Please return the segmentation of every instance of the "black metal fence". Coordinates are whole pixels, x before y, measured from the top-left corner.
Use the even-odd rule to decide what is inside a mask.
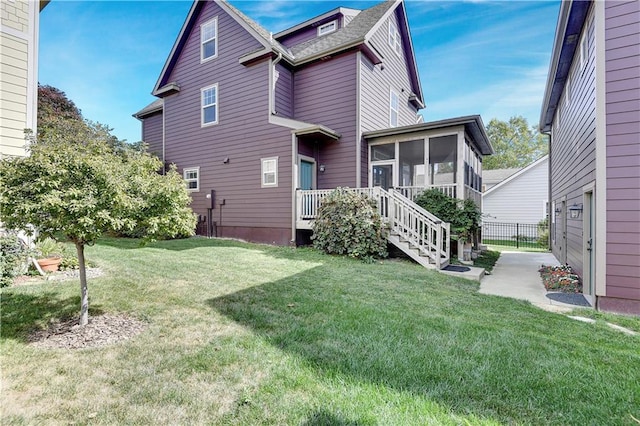
[[[494,245],[521,248],[531,248],[547,250],[549,247],[548,239],[549,235],[548,225],[542,223],[538,224],[508,223],[494,222],[482,222],[482,243],[486,245]]]

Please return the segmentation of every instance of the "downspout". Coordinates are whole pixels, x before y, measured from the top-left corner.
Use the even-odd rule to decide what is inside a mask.
[[[166,159],[165,155],[166,147],[166,143],[165,120],[166,112],[164,102],[164,98],[162,98],[162,102],[163,106],[162,111],[162,174],[165,175],[166,173]]]
[[[274,115],[276,114],[275,105],[275,82],[276,84],[275,77],[276,65],[281,61],[282,57],[282,53],[279,52],[277,57],[272,63],[271,79],[270,96],[270,113]]]
[[[556,214],[555,213],[552,208],[552,167],[552,146],[551,142],[552,140],[552,132],[542,132],[540,133],[548,136],[548,180],[547,187],[548,191],[547,214],[548,238],[548,249],[552,251],[551,240],[551,227],[552,221],[555,222],[555,218],[551,216]]]

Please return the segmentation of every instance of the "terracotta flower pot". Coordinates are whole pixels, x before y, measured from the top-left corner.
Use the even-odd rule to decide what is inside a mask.
[[[48,272],[53,272],[58,271],[60,263],[61,263],[62,259],[61,257],[49,257],[47,258],[37,259],[37,261],[42,270]]]

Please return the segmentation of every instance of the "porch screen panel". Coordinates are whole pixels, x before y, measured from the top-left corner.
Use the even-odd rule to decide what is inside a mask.
[[[371,156],[370,161],[378,161],[391,160],[395,159],[395,143],[390,143],[392,144],[377,145],[371,146]]]
[[[457,135],[450,135],[441,137],[429,138],[429,177],[431,185],[437,185],[452,184],[456,183],[457,165]]]
[[[424,153],[425,149],[423,140],[417,140],[415,141],[403,142],[399,144],[400,181],[400,186],[425,186],[425,176],[426,172],[424,162]]]

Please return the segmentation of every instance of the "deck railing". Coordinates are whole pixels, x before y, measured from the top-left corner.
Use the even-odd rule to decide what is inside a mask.
[[[449,262],[450,225],[417,205],[410,199],[402,194],[401,190],[393,189],[386,191],[378,186],[373,188],[360,188],[348,189],[355,192],[366,194],[375,200],[380,215],[390,228],[391,233],[398,236],[400,240],[408,243],[411,247],[419,250],[421,255],[430,257],[438,270]],[[300,228],[317,217],[318,208],[322,202],[333,190],[298,190],[296,194],[297,204],[297,222]]]
[[[457,184],[443,184],[441,185],[413,186],[402,186],[394,188],[407,198],[412,200],[418,195],[427,190],[434,189],[438,190],[444,194],[452,198],[456,198],[457,193],[456,192]]]

